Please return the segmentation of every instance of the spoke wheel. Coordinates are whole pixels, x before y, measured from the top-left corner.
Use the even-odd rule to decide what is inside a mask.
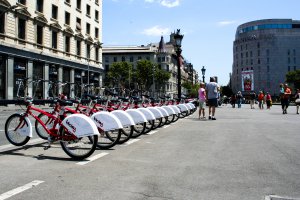
[[[22,133],[22,129],[26,129],[29,128],[29,124],[26,121],[24,117],[20,114],[12,114],[7,120],[5,124],[5,133],[6,137],[10,143],[16,146],[20,146],[24,145],[29,141],[30,137],[23,134]]]

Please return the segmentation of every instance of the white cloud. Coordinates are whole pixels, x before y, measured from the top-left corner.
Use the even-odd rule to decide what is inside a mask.
[[[217,23],[219,26],[225,26],[229,25],[234,24],[237,22],[235,21],[221,21]]]
[[[163,28],[159,26],[155,26],[144,30],[142,33],[143,34],[150,36],[160,36],[162,35],[167,34],[171,31],[170,30],[169,28]]]
[[[170,8],[175,7],[180,5],[180,1],[182,0],[143,0],[147,3],[158,3],[162,5],[163,6]]]

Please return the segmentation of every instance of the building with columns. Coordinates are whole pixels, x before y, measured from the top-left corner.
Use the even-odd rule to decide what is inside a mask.
[[[93,84],[100,87],[102,86],[103,69],[102,64],[102,0],[0,0],[0,99],[12,99],[16,98],[18,85],[19,80],[27,77],[31,80],[44,79],[44,80],[68,82],[82,84]],[[49,96],[48,89],[49,89],[48,82],[41,82],[37,85],[29,81],[28,92],[29,96],[35,94],[35,98],[46,98]],[[74,97],[75,93],[79,88],[74,85],[70,85],[64,88],[64,92],[61,87],[56,91],[56,95],[62,92],[70,97]]]
[[[177,64],[177,58],[176,53],[174,47],[174,43],[173,32],[170,36],[170,42],[165,43],[162,35],[161,40],[157,43],[152,43],[147,45],[135,46],[103,46],[103,65],[106,72],[107,72],[114,62],[120,62],[125,61],[131,63],[134,69],[138,61],[141,60],[148,60],[158,65],[162,69],[166,71],[171,73],[171,77],[164,87],[165,88],[160,88],[155,84],[148,90],[151,92],[162,92],[170,95],[173,97],[177,97],[177,85],[178,81],[177,72],[178,67]],[[195,84],[198,82],[198,73],[193,69],[193,65],[185,60],[182,56],[181,69],[181,82],[189,81]],[[182,95],[188,92],[182,87]],[[135,85],[135,88],[139,87]]]

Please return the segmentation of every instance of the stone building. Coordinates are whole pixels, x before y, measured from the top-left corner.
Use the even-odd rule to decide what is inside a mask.
[[[261,90],[267,92],[273,95],[278,95],[279,91],[279,84],[285,82],[285,75],[290,71],[300,69],[300,21],[289,19],[264,19],[250,22],[240,25],[237,29],[233,46],[233,60],[231,81],[231,85],[234,92],[241,91],[248,91],[253,90],[257,92]]]
[[[134,69],[139,60],[148,60],[152,62],[157,64],[162,69],[171,73],[171,77],[164,87],[165,88],[160,88],[155,84],[149,89],[150,93],[155,91],[156,95],[159,92],[165,93],[170,95],[173,97],[177,97],[177,84],[178,80],[177,71],[178,67],[177,62],[177,57],[174,49],[173,32],[170,36],[170,42],[165,43],[162,35],[161,39],[159,43],[152,43],[147,45],[135,46],[103,46],[103,65],[106,71],[108,71],[110,66],[115,62],[119,62],[124,61],[128,62],[132,64]],[[182,56],[181,73],[181,82],[189,81],[193,83],[198,83],[198,74],[193,68],[193,64],[189,63]],[[182,86],[182,94],[188,93]],[[135,85],[134,87],[136,88],[139,86]]]
[[[47,98],[49,95],[48,91],[49,87],[48,82],[40,82],[38,85],[30,81],[39,79],[76,83],[94,84],[96,86],[101,86],[102,82],[103,69],[102,64],[102,0],[92,0],[88,1],[80,0],[0,0],[0,99],[11,99],[16,98],[18,85],[19,80],[26,77],[30,78],[27,92],[31,97],[34,93],[36,98]],[[79,88],[73,85],[69,85],[64,88],[58,88],[55,95],[62,92],[66,93],[69,97],[74,97],[75,93]]]

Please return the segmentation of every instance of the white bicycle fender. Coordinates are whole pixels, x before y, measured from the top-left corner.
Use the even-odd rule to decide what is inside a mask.
[[[167,106],[163,106],[161,107],[167,111],[169,115],[171,115],[175,114],[175,111],[171,108]]]
[[[184,104],[178,104],[177,106],[180,110],[182,112],[189,110],[188,109],[186,105]]]
[[[177,114],[181,113],[179,108],[177,106],[173,105],[169,105],[169,107],[173,109],[175,113],[176,114]]]
[[[192,106],[188,104],[184,104],[187,106],[188,110],[191,110],[192,108]]]
[[[99,133],[97,127],[93,121],[90,118],[83,114],[73,114],[67,117],[62,121],[62,125],[71,133],[72,133],[78,137],[88,136],[93,135],[99,135]]]
[[[136,124],[138,123],[147,122],[147,120],[143,113],[136,109],[129,109],[124,112],[126,112],[130,115]]]
[[[125,127],[135,125],[135,123],[131,116],[126,112],[122,110],[114,110],[116,111],[112,111],[111,114],[117,117],[121,123],[123,127]]]
[[[122,124],[118,118],[110,113],[106,111],[101,111],[92,115],[91,118],[93,120],[97,127],[104,131],[109,131],[113,130],[122,129],[123,128]]]
[[[32,125],[28,117],[23,118],[25,119],[27,126],[26,125],[18,129],[17,128],[17,133],[23,136],[33,137],[32,136]]]
[[[193,108],[191,109],[195,109],[196,108],[194,104],[192,103],[187,103]]]
[[[168,117],[169,115],[167,111],[163,108],[162,107],[158,107],[156,108],[160,110],[164,117]]]
[[[143,113],[146,118],[148,121],[151,120],[155,120],[156,119],[154,115],[149,109],[145,108],[139,108],[136,110],[138,110]]]
[[[158,107],[150,107],[146,108],[149,109],[154,115],[156,119],[158,119],[164,117],[162,113],[159,109],[156,108]]]

